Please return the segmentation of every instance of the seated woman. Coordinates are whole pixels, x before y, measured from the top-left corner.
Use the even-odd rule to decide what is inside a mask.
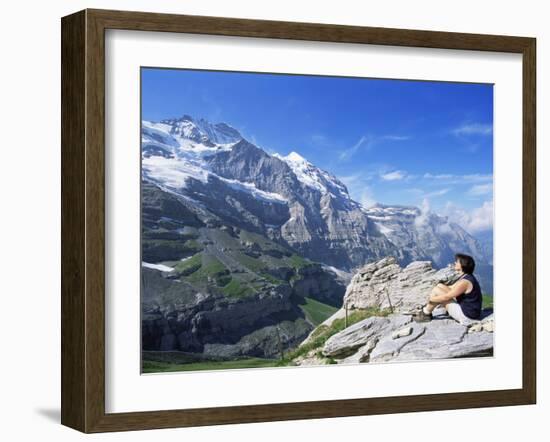
[[[439,305],[444,306],[450,316],[463,325],[468,326],[480,320],[482,301],[482,295],[479,283],[473,274],[475,266],[475,261],[471,256],[462,254],[456,254],[454,266],[455,270],[461,273],[460,278],[453,284],[449,286],[441,283],[437,284],[432,291],[427,304],[412,317],[417,322],[426,322],[432,320],[432,311]]]

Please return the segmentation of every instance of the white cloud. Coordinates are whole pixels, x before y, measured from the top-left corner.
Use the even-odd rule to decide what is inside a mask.
[[[348,160],[357,153],[360,149],[362,150],[369,149],[378,144],[384,141],[404,141],[410,139],[410,137],[401,135],[393,134],[388,134],[379,136],[365,135],[361,136],[359,140],[351,147],[347,149],[340,151],[339,157],[338,157],[340,161],[344,161]]]
[[[485,184],[481,184],[475,185],[470,188],[468,192],[470,195],[479,196],[489,194],[493,191],[493,187],[492,183],[487,183]]]
[[[465,124],[452,130],[452,133],[459,136],[464,135],[491,135],[493,130],[492,124],[470,123],[469,124]]]
[[[442,195],[446,194],[451,190],[448,188],[443,188],[445,189],[440,189],[435,191],[429,192],[426,195],[426,197],[442,196]]]
[[[338,176],[338,179],[344,183],[348,187],[352,186],[356,184],[362,180],[363,176],[363,175],[358,173],[356,174],[344,176]]]
[[[381,178],[386,181],[393,181],[400,180],[404,179],[407,175],[406,172],[400,170],[396,170],[388,173],[382,174],[381,173]]]
[[[337,176],[338,179],[345,184],[351,197],[358,201],[364,189],[368,184],[371,180],[372,177],[366,173],[359,173],[346,176]]]
[[[450,222],[455,222],[472,234],[483,231],[489,230],[493,228],[493,201],[489,200],[484,202],[481,206],[470,211],[467,211],[451,202],[447,202],[442,214],[448,216]]]
[[[314,134],[312,135],[311,136],[311,142],[312,142],[317,145],[325,147],[326,146],[329,144],[328,139],[325,135],[321,134]]]
[[[346,160],[353,156],[359,149],[359,148],[363,145],[368,141],[366,136],[362,136],[353,146],[349,148],[342,151],[339,156],[339,160],[342,161]]]
[[[416,194],[417,194],[419,198],[428,198],[440,196],[447,194],[451,189],[449,188],[444,188],[432,191],[429,191],[429,192],[419,188],[409,188],[405,190],[407,191]]]
[[[377,201],[375,199],[372,191],[370,188],[366,187],[363,191],[361,197],[360,202],[363,207],[368,208],[376,204]]]
[[[422,176],[425,180],[442,182],[449,184],[477,183],[481,183],[492,182],[493,178],[493,174],[465,174],[461,175],[449,174],[438,174],[426,173]]]
[[[405,141],[410,139],[411,138],[410,136],[394,135],[387,135],[380,137],[380,138],[384,140],[395,141]]]
[[[437,174],[425,173],[423,177],[423,178],[428,179],[440,180],[443,179],[450,179],[456,176],[457,175],[447,174]]]
[[[454,231],[450,225],[449,222],[445,222],[447,223],[437,225],[437,229],[440,234],[453,234],[454,232]]]
[[[416,227],[422,227],[422,226],[427,224],[429,219],[430,208],[430,204],[428,198],[424,198],[420,207],[420,215],[415,218],[414,222]]]

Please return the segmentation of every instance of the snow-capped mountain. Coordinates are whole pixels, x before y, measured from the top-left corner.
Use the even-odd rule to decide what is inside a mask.
[[[286,156],[272,155],[244,139],[238,131],[226,123],[213,124],[203,119],[196,120],[189,116],[157,122],[142,121],[142,179],[184,199],[190,210],[207,214],[219,224],[241,227],[261,234],[272,240],[291,247],[303,256],[345,270],[351,270],[375,259],[393,254],[402,264],[421,259],[432,260],[436,266],[447,266],[456,250],[486,259],[483,249],[475,239],[459,226],[433,213],[424,213],[416,207],[377,206],[366,209],[351,198],[345,185],[333,175],[320,169],[295,152]]]
[[[486,293],[493,293],[492,264],[492,248],[487,248],[458,224],[450,221],[448,217],[444,216],[412,206],[386,205],[379,203],[365,210],[368,217],[398,250],[406,251],[411,260],[422,260],[430,257],[436,267],[444,267],[454,261],[454,254],[458,252],[470,254],[476,259],[476,274],[482,286]]]
[[[186,114],[180,118],[162,120],[158,125],[163,128],[169,130],[170,135],[177,139],[184,140],[186,139],[209,147],[216,147],[216,145],[232,144],[242,139],[241,134],[234,128],[224,123],[213,124],[202,118],[196,120]]]
[[[365,210],[367,215],[381,232],[397,247],[401,249],[410,249],[411,257],[417,260],[423,256],[432,256],[436,263],[443,266],[453,260],[453,256],[456,251],[466,248],[475,256],[485,258],[485,251],[479,242],[461,227],[457,224],[449,221],[448,217],[431,212],[424,213],[420,208],[413,206],[393,206],[377,204]]]
[[[343,198],[350,201],[350,203],[354,203],[349,196],[346,186],[333,175],[316,167],[300,155],[294,151],[286,156],[282,156],[276,153],[272,155],[288,164],[300,182],[309,187],[317,190],[324,194],[330,193],[337,198]]]
[[[142,172],[143,178],[156,184],[163,189],[168,191],[185,194],[184,188],[197,181],[206,184],[210,181],[222,182],[232,189],[246,193],[255,198],[259,198],[270,202],[283,203],[286,199],[275,193],[257,189],[253,183],[222,177],[213,172],[208,164],[208,157],[224,151],[231,151],[233,146],[243,138],[236,129],[224,123],[212,124],[203,119],[195,120],[188,116],[176,119],[164,120],[159,123],[142,121]]]

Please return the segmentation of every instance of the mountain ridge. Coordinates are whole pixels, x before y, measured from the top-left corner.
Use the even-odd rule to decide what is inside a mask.
[[[322,253],[323,247],[308,247],[307,243],[313,241],[345,241],[344,235],[350,231],[368,239],[365,243],[356,235],[348,249],[349,260],[337,251],[333,253],[329,251],[327,264],[336,266],[343,260],[346,270],[362,265],[364,260],[379,257],[398,247],[397,258],[404,263],[414,259],[432,258],[436,265],[445,265],[451,257],[450,244],[456,249],[465,249],[486,261],[490,261],[486,251],[477,242],[476,238],[456,223],[449,222],[448,218],[431,212],[426,215],[416,206],[377,204],[367,208],[351,198],[345,185],[333,175],[317,167],[294,151],[286,156],[270,154],[247,140],[235,129],[226,123],[213,124],[203,119],[196,120],[187,114],[182,117],[163,120],[159,123],[144,121],[142,135],[144,155],[144,177],[182,194],[191,193],[183,190],[188,180],[196,180],[208,185],[209,181],[224,180],[227,185],[258,197],[280,203],[287,203],[290,212],[287,223],[277,226],[283,239],[290,245],[306,253]],[[384,253],[366,256],[351,249],[359,247],[368,248],[370,242],[384,249]],[[408,250],[413,242],[422,242],[428,235],[433,244]],[[229,128],[232,138],[218,136],[216,130]],[[155,173],[151,158],[162,157]],[[180,161],[179,169],[168,172],[174,161]],[[430,218],[424,227],[420,221],[424,215]],[[414,226],[415,234],[407,234]],[[164,167],[165,175],[157,172]],[[157,137],[152,135],[151,129],[155,129]],[[264,226],[274,224],[263,221]],[[263,222],[257,221],[256,229]],[[180,180],[175,179],[179,172]],[[217,188],[224,186],[219,182]],[[437,248],[445,250],[438,253]]]

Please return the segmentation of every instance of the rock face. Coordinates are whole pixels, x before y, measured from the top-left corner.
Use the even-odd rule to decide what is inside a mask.
[[[451,266],[438,270],[433,269],[430,261],[414,261],[402,269],[394,257],[387,257],[364,266],[355,274],[347,288],[343,303],[350,308],[393,308],[396,312],[409,310],[419,304],[425,304],[432,289],[439,282],[449,285],[458,279],[459,275]]]
[[[255,214],[259,222],[255,227],[261,230],[272,239],[277,239],[296,250],[303,256],[348,270],[358,264],[383,256],[396,247],[383,236],[368,219],[361,206],[351,199],[344,184],[335,177],[317,168],[295,153],[285,157],[269,154],[246,140],[242,140],[229,149],[206,158],[207,166],[213,173],[227,180],[236,180],[240,182],[252,183],[256,189],[281,196],[284,203],[281,209],[286,210],[284,219],[274,218],[263,210],[258,210]],[[207,195],[207,191],[203,190],[200,194]],[[215,195],[223,195],[219,191]]]
[[[375,316],[359,322],[351,326],[327,340],[323,349],[323,354],[328,357],[339,358],[343,358],[355,353],[358,349],[366,344],[370,341],[373,342],[377,340],[379,336],[388,325],[388,320],[383,317],[377,317]]]
[[[310,265],[296,270],[296,278],[291,279],[290,284],[295,295],[303,298],[310,297],[329,305],[339,307],[342,302],[342,296],[345,287],[335,274],[317,265]]]
[[[425,208],[419,208],[411,206],[393,206],[379,204],[366,209],[366,213],[380,231],[401,251],[409,256],[408,262],[423,260],[431,260],[437,268],[443,267],[454,260],[454,253],[458,250],[468,250],[470,255],[474,256],[479,265],[478,270],[486,262],[491,262],[492,250],[485,247],[458,225],[445,216],[441,216],[430,211]],[[490,269],[484,269],[484,274]],[[399,259],[400,263],[404,262]]]
[[[460,275],[450,267],[439,270],[433,269],[430,262],[413,262],[403,269],[397,263],[395,258],[388,257],[365,266],[358,271],[349,284],[344,297],[344,304],[352,311],[356,309],[383,309],[382,316],[372,316],[360,321],[329,337],[322,346],[293,361],[299,365],[307,365],[325,363],[363,363],[457,358],[480,356],[489,356],[493,354],[493,334],[495,327],[492,309],[483,310],[481,319],[468,326],[459,323],[448,315],[444,307],[440,306],[434,310],[432,321],[421,323],[414,322],[412,316],[403,312],[425,302],[432,288],[439,282],[451,285]],[[341,321],[346,315],[346,309],[343,307],[319,326],[326,330],[330,328],[336,320]],[[320,330],[315,328],[301,345],[310,344]],[[393,312],[387,316],[389,307],[393,308]]]
[[[182,352],[194,360],[219,360],[253,357],[276,358],[283,351],[298,345],[314,327],[302,308],[306,297],[327,304],[340,306],[346,285],[341,276],[327,267],[300,257],[293,251],[255,233],[224,223],[212,213],[177,194],[164,191],[151,183],[142,182],[142,269],[141,273],[142,347],[143,351]]]
[[[142,350],[181,351],[219,359],[239,358],[244,356],[277,357],[279,345],[285,348],[292,347],[300,343],[311,330],[311,325],[307,323],[300,311],[291,301],[292,292],[288,285],[264,286],[259,293],[244,298],[233,298],[214,293],[200,293],[187,284],[161,277],[155,270],[143,269],[146,281],[142,305]]]
[[[492,315],[487,316],[479,322],[481,326],[479,330],[474,332],[469,332],[467,327],[460,324],[445,314],[443,309],[436,309],[433,321],[423,323],[415,323],[409,315],[396,314],[385,317],[370,317],[347,328],[328,339],[322,349],[322,353],[325,357],[334,359],[337,363],[384,362],[441,359],[481,356],[491,356],[493,351],[493,333],[485,329],[492,329],[493,319]],[[307,358],[296,362],[301,365],[310,363]],[[398,333],[406,329],[408,333]]]

